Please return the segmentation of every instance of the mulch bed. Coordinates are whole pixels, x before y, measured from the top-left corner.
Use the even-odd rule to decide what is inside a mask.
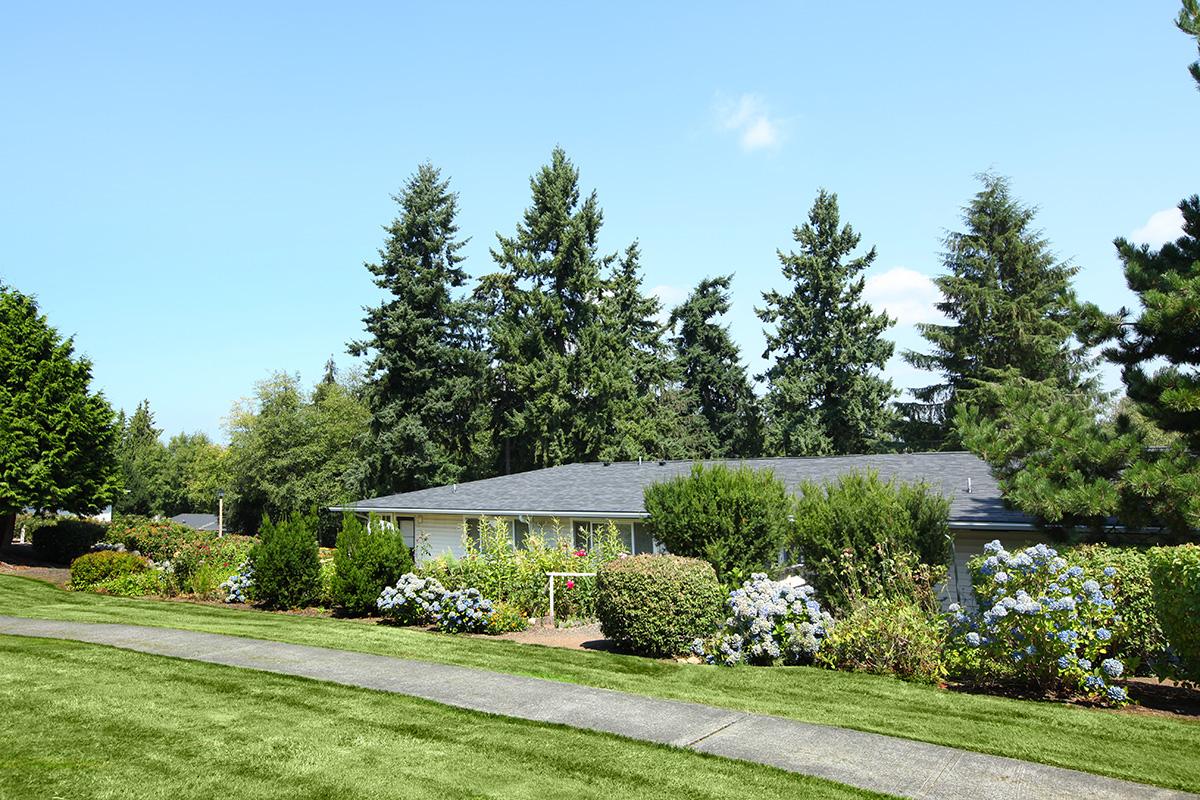
[[[1107,709],[1113,712],[1156,716],[1200,718],[1200,689],[1185,687],[1173,681],[1162,681],[1149,677],[1132,677],[1115,683],[1126,688],[1133,703],[1120,709]],[[1022,686],[1000,685],[981,685],[952,683],[945,686],[950,691],[1008,697],[1015,699],[1069,704],[1092,708],[1105,708],[1090,699],[1075,696],[1042,692]]]

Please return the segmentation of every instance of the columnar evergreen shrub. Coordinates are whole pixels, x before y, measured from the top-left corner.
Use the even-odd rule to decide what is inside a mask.
[[[623,647],[640,654],[654,656],[670,656],[684,651],[696,638],[708,635],[720,621],[723,595],[712,566],[700,560],[672,555],[640,555],[611,561],[600,567],[597,579],[598,594],[597,613],[604,635]]]
[[[38,527],[32,534],[32,547],[36,556],[42,560],[54,563],[67,563],[90,550],[92,546],[104,537],[106,529],[104,525],[84,520],[62,519],[51,524]]]
[[[314,517],[298,514],[294,514],[275,522],[264,516],[260,531],[260,542],[254,547],[250,558],[254,568],[254,582],[256,599],[271,608],[294,608],[307,606],[318,599],[320,592],[320,567]]]
[[[729,666],[745,663],[759,665],[787,664],[792,665],[812,663],[834,621],[816,599],[813,587],[796,577],[774,582],[762,573],[756,573],[741,587],[730,592],[726,603],[729,613],[722,629],[712,637],[693,640],[691,647],[693,653],[702,657],[708,662]]]
[[[648,529],[672,554],[706,560],[712,565],[720,581],[730,585],[737,585],[755,572],[771,569],[777,565],[787,529],[791,503],[786,487],[768,470],[697,464],[689,474],[647,486],[644,493]]]
[[[343,518],[342,528],[337,538],[337,547],[334,559],[331,591],[333,603],[353,615],[366,615],[377,610],[376,602],[382,590],[413,570],[412,555],[397,527],[377,518],[372,515],[365,526],[354,514],[346,513]]]
[[[1200,546],[1191,544],[1172,547],[1153,548],[1148,554],[1154,601],[1160,623],[1177,661],[1177,667],[1182,678],[1200,683]]]
[[[1062,553],[1069,563],[1083,568],[1087,575],[1101,575],[1108,566],[1116,570],[1110,581],[1114,587],[1111,596],[1115,605],[1120,611],[1112,629],[1113,635],[1110,653],[1124,662],[1129,673],[1149,675],[1166,667],[1167,641],[1159,621],[1154,599],[1148,553],[1144,548],[1113,547],[1102,544],[1093,544],[1072,548]]]
[[[131,553],[107,550],[83,554],[71,562],[70,570],[71,576],[71,589],[85,589],[119,576],[129,575],[146,571],[150,569],[146,560]]]
[[[858,603],[850,614],[838,620],[822,641],[815,660],[817,664],[835,669],[876,674],[892,674],[907,680],[934,684],[945,676],[942,653],[947,633],[946,625],[939,617],[917,603],[907,598],[869,598]]]
[[[949,560],[948,501],[924,485],[882,481],[874,471],[849,473],[828,484],[804,483],[796,500],[789,548],[804,561],[809,577],[827,604],[840,611],[849,611],[852,605],[843,562],[854,561],[856,574],[861,582],[888,596],[895,596],[911,589],[889,579],[889,559],[903,559],[907,553],[914,553],[924,565],[940,570]]]
[[[968,614],[953,604],[950,609],[955,670],[975,679],[987,681],[1013,681],[1047,690],[1081,693],[1119,705],[1128,699],[1124,688],[1109,683],[1125,674],[1124,664],[1111,656],[1112,630],[1119,614],[1110,596],[1117,569],[1108,566],[1094,578],[1080,566],[1072,566],[1054,550],[1041,543],[1012,555],[996,540],[985,546],[986,557],[972,576],[984,610],[979,614]]]

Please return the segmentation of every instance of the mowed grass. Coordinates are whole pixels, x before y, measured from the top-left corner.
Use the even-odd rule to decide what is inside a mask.
[[[98,622],[118,622],[222,633],[461,665],[707,704],[880,733],[1054,765],[1195,792],[1200,789],[1200,721],[959,693],[887,678],[810,668],[717,668],[603,653],[567,650],[472,637],[459,637],[341,620],[273,614],[175,602],[121,599],[65,591],[39,581],[0,575],[0,614]]]
[[[81,643],[0,636],[0,797],[89,798],[313,798],[381,800],[388,798],[661,798],[796,797],[846,800],[883,796],[774,769],[610,736],[474,713],[411,698],[247,670],[165,658]]]

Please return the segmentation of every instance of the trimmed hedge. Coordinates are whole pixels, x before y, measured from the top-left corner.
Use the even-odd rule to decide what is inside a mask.
[[[722,465],[708,467],[697,463],[688,474],[647,486],[644,491],[644,504],[648,514],[646,525],[651,534],[673,554],[703,559],[711,564],[720,580],[730,586],[739,585],[756,572],[766,572],[778,565],[779,556],[788,527],[791,499],[784,484],[768,469],[757,470],[746,467],[732,468]]]
[[[600,567],[597,578],[597,613],[604,635],[622,647],[639,654],[651,656],[671,656],[684,652],[695,639],[709,635],[723,618],[723,602],[725,597],[712,566],[703,560],[670,555],[641,555],[608,562]]]
[[[104,525],[84,520],[62,519],[53,524],[41,526],[32,532],[32,549],[39,559],[54,563],[69,563],[79,556],[87,552],[104,537],[106,530]]]
[[[1165,635],[1178,659],[1183,678],[1193,681],[1200,681],[1200,545],[1189,544],[1172,547],[1152,548],[1147,554],[1155,604],[1159,621]]]
[[[129,552],[106,550],[82,555],[72,561],[70,568],[71,577],[70,581],[72,589],[86,589],[98,584],[120,577],[145,572],[150,568],[146,560]]]
[[[332,602],[352,615],[366,615],[378,612],[376,602],[384,587],[395,584],[403,575],[413,570],[413,558],[399,529],[384,523],[372,515],[365,526],[355,515],[347,513],[343,519],[341,531],[338,535],[330,590]]]
[[[322,582],[316,531],[315,517],[294,514],[276,523],[264,516],[260,529],[260,540],[251,552],[250,561],[254,565],[255,597],[267,607],[285,609],[305,607],[321,599]]]
[[[1105,584],[1104,569],[1112,566],[1117,572],[1110,580],[1114,587],[1110,594],[1121,621],[1114,625],[1109,654],[1123,661],[1128,672],[1145,675],[1151,674],[1163,665],[1167,647],[1167,641],[1160,624],[1154,598],[1147,550],[1143,548],[1115,547],[1102,544],[1091,544],[1072,548],[1062,553],[1070,564],[1082,567],[1086,574]]]

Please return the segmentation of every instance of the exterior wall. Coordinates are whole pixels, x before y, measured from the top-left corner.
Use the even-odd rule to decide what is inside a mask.
[[[417,545],[415,555],[418,563],[450,553],[458,558],[466,554],[462,542],[463,526],[465,518],[461,515],[436,516],[432,515],[416,516],[416,529]]]

